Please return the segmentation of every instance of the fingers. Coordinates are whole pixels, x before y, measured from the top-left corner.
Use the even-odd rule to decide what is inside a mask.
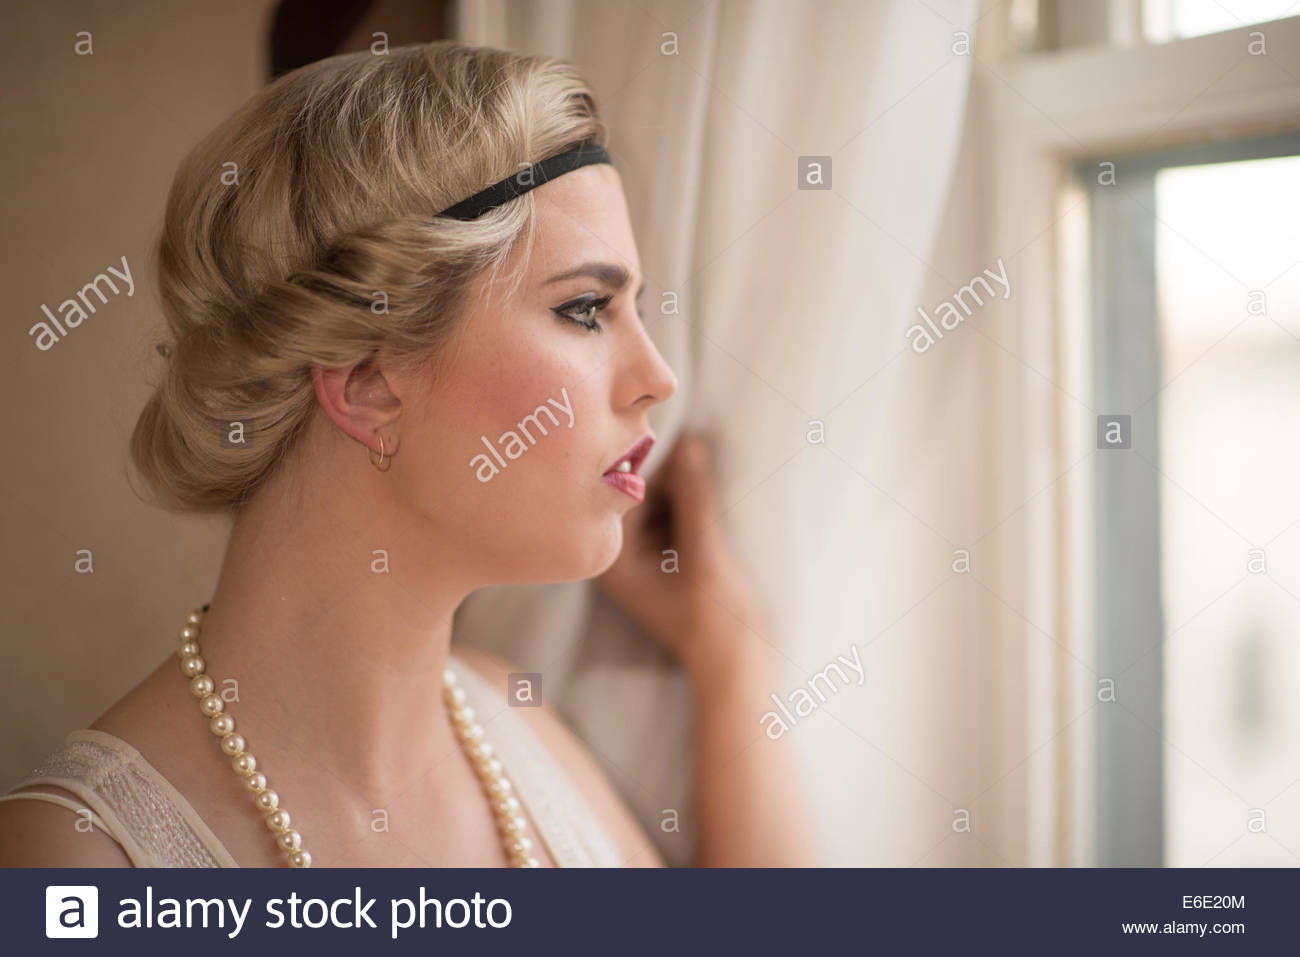
[[[684,433],[679,439],[667,462],[666,487],[673,504],[676,531],[685,541],[702,544],[717,519],[717,495],[712,466],[712,457],[706,440],[697,433]]]

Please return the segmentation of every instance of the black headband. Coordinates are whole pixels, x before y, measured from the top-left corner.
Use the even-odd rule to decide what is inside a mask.
[[[598,145],[587,144],[578,146],[543,160],[484,189],[446,209],[437,215],[468,221],[560,175],[590,164],[612,162],[606,150]]]

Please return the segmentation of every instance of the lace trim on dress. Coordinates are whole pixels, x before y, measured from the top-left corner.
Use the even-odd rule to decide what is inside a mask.
[[[14,788],[37,784],[53,785],[72,792],[102,819],[106,832],[119,843],[135,867],[238,867],[226,848],[197,815],[187,800],[132,746],[116,736],[93,729],[77,729],[66,735],[64,746],[52,753]]]
[[[33,799],[50,801],[76,811],[85,810],[63,795],[17,789],[39,784],[56,786],[72,793],[85,803],[94,823],[119,844],[135,867],[239,867],[231,854],[184,797],[129,743],[111,734],[90,728],[69,732],[62,747],[48,756],[32,773],[13,786],[0,800]],[[623,864],[619,851],[583,797],[525,722],[484,678],[453,655],[449,658],[469,701],[513,784],[517,795],[554,862],[559,867],[617,867]]]

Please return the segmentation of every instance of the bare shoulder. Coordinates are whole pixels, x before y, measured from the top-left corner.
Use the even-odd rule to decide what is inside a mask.
[[[574,786],[582,793],[622,853],[626,867],[658,867],[663,865],[658,852],[586,747],[550,707],[543,707],[518,709],[523,718],[542,743],[565,770]],[[478,649],[455,645],[453,653],[504,694],[507,685],[507,675],[518,670],[503,659]]]
[[[91,823],[87,815],[41,799],[0,800],[0,867],[132,867],[132,863],[119,844]],[[82,804],[73,794],[55,786],[40,785],[21,789],[14,793],[38,790],[58,793]]]

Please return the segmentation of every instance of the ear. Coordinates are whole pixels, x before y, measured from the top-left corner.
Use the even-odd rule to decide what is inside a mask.
[[[314,389],[320,406],[333,423],[343,432],[377,453],[381,435],[385,454],[396,453],[400,438],[393,427],[402,412],[402,402],[392,391],[383,373],[370,360],[350,366],[333,368],[313,365],[311,371]]]

